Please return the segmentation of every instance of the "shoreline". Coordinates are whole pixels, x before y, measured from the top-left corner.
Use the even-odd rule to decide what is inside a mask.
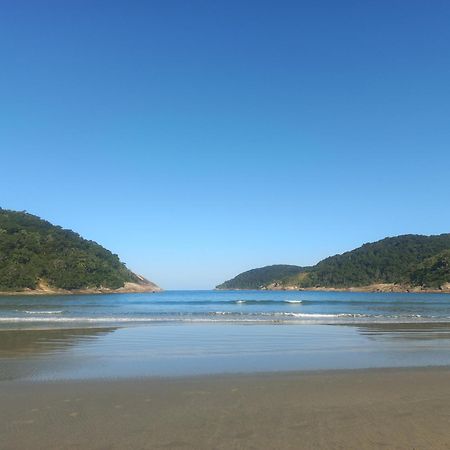
[[[0,380],[39,382],[49,380],[65,380],[132,379],[155,377],[184,379],[206,375],[302,372],[361,370],[373,368],[450,367],[448,344],[450,340],[450,322],[445,323],[381,324],[311,324],[295,326],[232,324],[166,324],[134,326],[122,326],[111,323],[81,328],[71,326],[52,328],[14,327],[0,330]]]
[[[211,382],[244,381],[262,381],[270,379],[302,379],[306,378],[335,377],[369,376],[373,377],[394,375],[396,376],[433,373],[444,373],[449,376],[450,384],[450,363],[441,365],[433,365],[370,367],[319,369],[301,369],[273,371],[235,372],[189,374],[173,375],[140,375],[124,377],[102,376],[90,378],[22,379],[6,379],[0,380],[0,391],[5,388],[10,389],[32,387],[43,387],[58,386],[62,387],[71,385],[75,386],[113,384],[121,385],[135,384],[174,384],[195,383],[199,384]]]
[[[382,448],[423,448],[446,449],[450,438],[447,419],[450,414],[450,366],[394,369],[376,369],[219,375],[172,378],[108,379],[36,383],[30,382],[0,382],[0,432],[3,448],[10,450],[27,448],[32,441],[34,449],[82,448],[87,449],[155,448],[220,449],[256,448],[279,449],[317,449],[340,448],[360,450]]]
[[[341,288],[337,287],[313,287],[303,288],[295,286],[270,286],[256,289],[236,288],[229,288],[225,289],[219,288],[214,289],[218,291],[251,291],[255,290],[260,291],[279,291],[320,292],[349,292],[372,293],[422,293],[424,294],[431,293],[450,294],[450,286],[443,289],[432,289],[417,287],[410,287],[392,284],[375,284],[366,286]]]
[[[34,289],[29,289],[21,291],[0,291],[0,297],[11,296],[29,296],[62,295],[83,295],[106,294],[138,293],[154,293],[163,292],[163,289],[153,283],[145,284],[132,283],[128,282],[122,287],[117,289],[103,288],[97,288],[70,290],[49,287]]]

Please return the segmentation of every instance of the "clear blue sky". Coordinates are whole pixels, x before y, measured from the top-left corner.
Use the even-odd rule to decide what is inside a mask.
[[[128,266],[167,288],[209,288],[245,269],[275,263],[312,264],[322,258],[389,235],[450,232],[450,2],[446,1],[212,1],[38,1],[4,0],[0,12],[0,95],[1,207],[28,211],[75,231],[118,253]]]

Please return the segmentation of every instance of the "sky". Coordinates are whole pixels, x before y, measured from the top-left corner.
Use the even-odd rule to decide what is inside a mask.
[[[450,231],[450,2],[409,0],[273,1],[188,1],[2,0],[0,6],[0,207],[28,211],[98,242],[120,256],[130,268],[167,289],[207,289],[250,268],[279,263],[306,265],[384,237],[407,233],[436,234]]]

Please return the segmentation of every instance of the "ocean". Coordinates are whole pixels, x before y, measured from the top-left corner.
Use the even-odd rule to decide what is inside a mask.
[[[64,296],[20,296],[0,297],[0,380],[36,380],[108,378],[155,376],[179,376],[203,374],[390,367],[450,365],[450,295],[444,294],[281,291],[166,291],[161,293]]]

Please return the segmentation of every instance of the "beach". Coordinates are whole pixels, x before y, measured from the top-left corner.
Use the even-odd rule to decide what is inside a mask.
[[[376,293],[166,291],[161,293],[90,296],[3,297],[0,306],[0,444],[1,450],[28,449],[159,449],[448,449],[450,444],[450,322],[447,296],[436,294],[396,294]]]
[[[301,372],[195,377],[68,381],[47,383],[17,382],[0,382],[0,432],[3,450],[26,449],[158,449],[263,449],[448,449],[450,444],[450,368],[413,368],[409,369],[378,369],[345,371]]]

